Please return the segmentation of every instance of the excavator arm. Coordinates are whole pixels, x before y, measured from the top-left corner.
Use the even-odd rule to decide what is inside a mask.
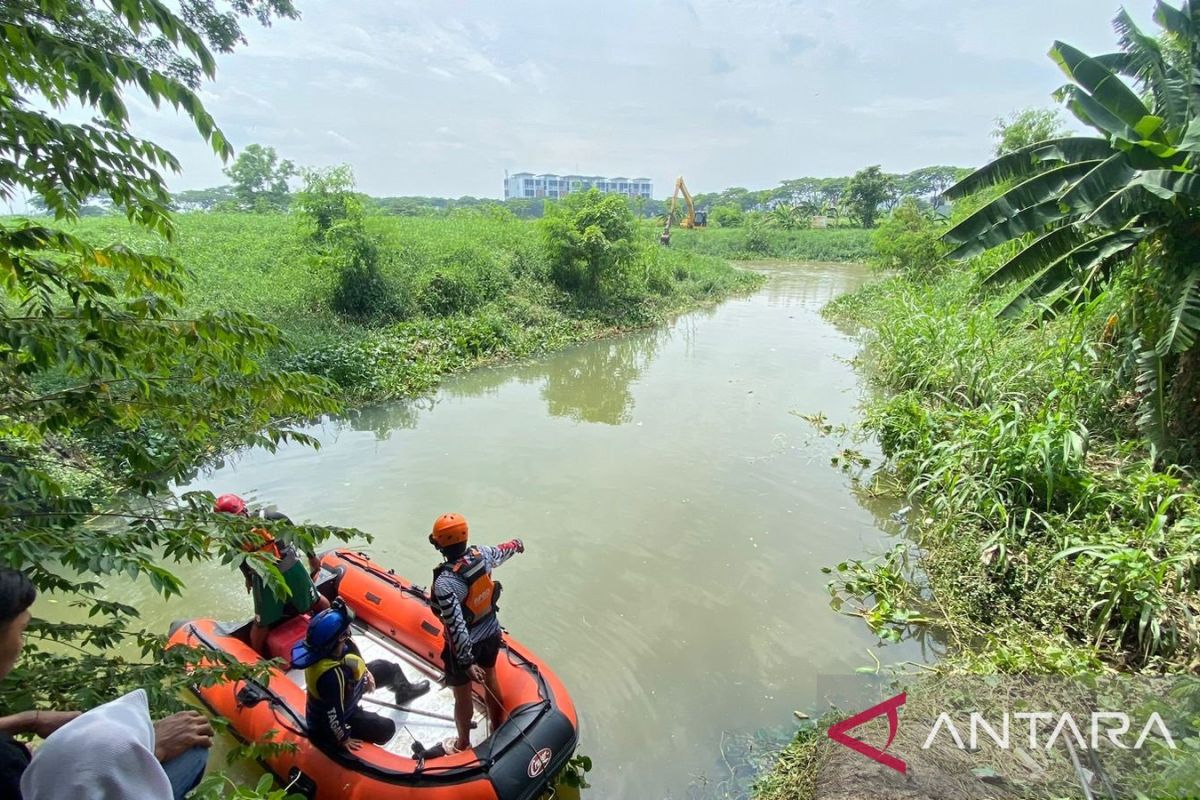
[[[659,242],[669,246],[671,227],[678,204],[678,200],[681,194],[688,210],[687,216],[679,222],[681,228],[690,229],[705,226],[705,219],[702,213],[698,219],[693,199],[684,182],[682,175],[675,181],[675,187],[668,210],[666,223]]]
[[[696,227],[696,213],[693,199],[684,182],[683,177],[678,177],[676,183],[676,194],[682,193],[685,202],[688,210],[688,215],[679,225],[686,229],[691,229]]]

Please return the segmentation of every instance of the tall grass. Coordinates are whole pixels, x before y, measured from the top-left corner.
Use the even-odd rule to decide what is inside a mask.
[[[187,297],[192,309],[231,309],[256,313],[284,329],[294,349],[275,354],[279,362],[332,378],[351,400],[380,399],[427,391],[446,373],[491,360],[532,355],[620,330],[656,324],[670,315],[759,286],[761,277],[733,268],[720,258],[689,251],[661,248],[649,230],[640,232],[625,282],[614,295],[596,299],[563,291],[551,284],[549,256],[536,224],[487,210],[456,212],[443,217],[367,217],[366,231],[378,245],[378,265],[387,293],[387,318],[351,321],[336,313],[331,302],[339,283],[335,269],[320,259],[303,219],[294,215],[178,214],[178,238],[169,244],[147,235],[115,217],[86,218],[75,225],[75,232],[96,243],[127,242],[177,258],[188,270]]]
[[[712,228],[672,231],[671,249],[705,254],[733,260],[751,260],[771,258],[802,261],[857,262],[866,261],[872,254],[871,231],[861,229],[787,230],[765,227],[760,224],[734,228]]]
[[[993,266],[981,261],[957,270],[932,265],[884,278],[828,306],[826,314],[861,326],[868,345],[861,365],[873,384],[882,390],[866,408],[866,427],[883,446],[891,472],[920,511],[910,528],[922,552],[924,610],[939,618],[963,662],[985,669],[1074,671],[1094,669],[1098,663],[1148,670],[1193,669],[1200,647],[1200,507],[1189,472],[1180,467],[1156,468],[1147,442],[1136,433],[1134,391],[1108,329],[1117,298],[1110,293],[1059,317],[1030,316],[1015,322],[998,320],[994,313],[1006,298],[981,292],[978,278]],[[846,597],[867,598],[875,588],[888,592],[895,565],[884,558],[879,587],[860,568],[843,570],[833,588]]]

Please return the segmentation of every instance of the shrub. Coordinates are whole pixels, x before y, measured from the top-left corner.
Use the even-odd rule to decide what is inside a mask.
[[[743,241],[743,248],[746,253],[758,255],[767,255],[770,251],[770,240],[768,232],[762,223],[754,222],[746,226]]]
[[[745,214],[739,206],[732,204],[726,204],[714,207],[709,215],[710,222],[716,226],[722,228],[741,227],[745,220]]]
[[[435,316],[446,316],[472,312],[488,302],[504,295],[512,285],[512,276],[508,266],[488,251],[476,246],[465,246],[442,258],[441,262],[420,291],[418,302],[423,312]]]
[[[628,281],[628,269],[637,254],[635,219],[624,198],[616,195],[603,195],[594,189],[584,193],[571,194],[562,202],[547,206],[547,214],[540,224],[550,260],[550,278],[559,286],[568,291],[597,294],[618,292]]]
[[[318,259],[336,271],[337,279],[331,299],[331,307],[340,314],[359,320],[382,319],[398,316],[398,307],[394,292],[379,268],[379,249],[377,240],[366,233],[359,221],[349,221],[336,224],[327,233]]]
[[[920,208],[914,199],[908,197],[876,231],[872,240],[876,253],[870,263],[878,269],[899,271],[911,278],[931,277],[937,273],[939,262],[946,249],[939,238],[943,226],[937,223],[930,214]]]

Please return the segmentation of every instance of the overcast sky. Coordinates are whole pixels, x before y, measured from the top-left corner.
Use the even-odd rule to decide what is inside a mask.
[[[661,198],[680,174],[695,192],[732,187],[767,188],[789,177],[844,175],[876,162],[893,173],[933,164],[978,165],[988,158],[994,117],[1026,106],[1050,106],[1050,94],[1064,79],[1045,54],[1056,37],[1095,54],[1115,49],[1111,22],[1117,0],[760,0],[753,2],[606,0],[588,2],[345,0],[296,0],[303,18],[264,29],[247,22],[249,45],[219,60],[219,76],[203,90],[206,104],[236,148],[258,141],[301,165],[352,164],[361,189],[375,195],[502,196],[504,170],[651,177]],[[136,114],[138,131],[175,151],[185,166],[171,188],[198,188],[225,183],[219,162],[180,118],[144,108]],[[1148,26],[1153,0],[1128,0],[1126,7]]]

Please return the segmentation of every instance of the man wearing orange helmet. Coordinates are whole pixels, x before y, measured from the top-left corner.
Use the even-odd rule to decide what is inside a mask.
[[[266,528],[253,528],[252,537],[243,544],[242,549],[248,553],[265,552],[272,557],[290,592],[289,596],[282,596],[243,560],[239,566],[245,578],[247,591],[252,593],[255,615],[250,632],[250,645],[261,654],[267,656],[267,641],[270,630],[286,620],[305,613],[315,613],[330,607],[329,601],[317,591],[310,574],[320,568],[314,554],[308,553],[308,567],[302,563],[293,547],[278,542]],[[241,516],[252,516],[243,498],[233,494],[225,494],[216,499],[213,511]],[[253,515],[267,521],[280,521],[290,524],[291,520],[280,512],[260,510]]]
[[[495,666],[501,643],[501,630],[496,614],[500,585],[491,580],[491,571],[515,554],[524,552],[523,542],[518,538],[495,546],[468,546],[468,523],[460,514],[448,513],[435,520],[429,541],[442,552],[444,562],[435,569],[431,593],[434,607],[443,622],[445,641],[442,656],[445,669],[445,683],[454,689],[457,738],[445,742],[447,753],[470,748],[469,734],[473,706],[471,681],[483,682],[487,690],[487,705],[493,732],[502,722],[501,690],[495,675]]]

